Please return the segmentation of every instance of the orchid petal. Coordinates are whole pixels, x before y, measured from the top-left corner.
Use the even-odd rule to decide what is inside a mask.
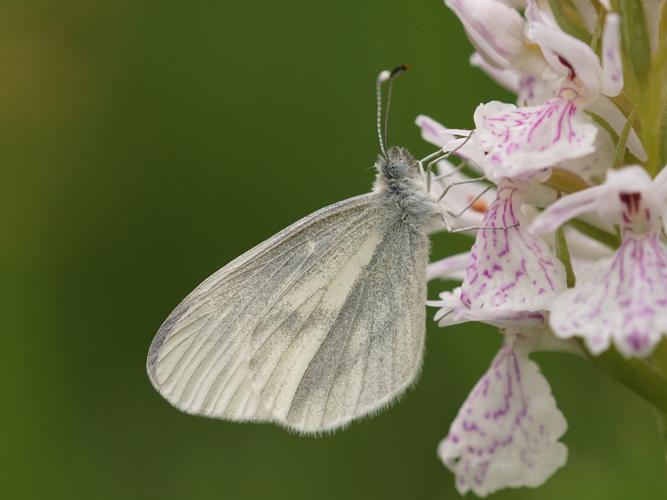
[[[492,180],[529,174],[565,161],[593,153],[597,129],[588,116],[578,110],[576,90],[565,87],[559,94],[540,106],[517,108],[516,106],[494,102],[480,105],[476,110],[474,116],[476,128],[474,139],[481,149],[488,153],[486,158],[487,176]]]
[[[528,105],[541,104],[554,95],[560,86],[561,77],[554,72],[541,55],[531,51],[527,51],[514,61],[512,69],[500,69],[490,65],[477,51],[470,56],[470,64],[474,67],[478,67],[488,75],[501,86],[512,92],[517,94],[517,102],[522,106]]]
[[[612,224],[623,224],[623,210],[628,207],[621,201],[621,194],[625,192],[634,192],[639,194],[644,208],[654,211],[654,216],[660,214],[660,200],[656,200],[654,183],[648,173],[639,165],[631,165],[618,170],[610,170],[603,186],[606,190],[605,194],[598,197],[596,208],[598,213],[603,220]]]
[[[542,53],[538,51],[528,50],[515,61],[514,68],[521,76],[517,102],[521,106],[542,104],[550,98],[557,94],[561,87],[562,81],[562,76],[557,73],[545,59]]]
[[[558,24],[554,17],[550,7],[547,3],[542,0],[538,1],[534,0],[527,0],[527,4],[525,12],[525,17],[527,21],[527,31],[530,31],[531,27],[536,23],[540,23],[555,28],[559,28]]]
[[[548,62],[553,65],[554,69],[571,78],[578,77],[589,92],[594,95],[598,95],[600,88],[600,77],[601,69],[598,57],[585,43],[555,28],[539,23],[533,23],[529,30],[529,37],[535,41],[541,48]],[[554,54],[562,61],[555,65]]]
[[[449,128],[447,129],[446,129],[448,133],[457,138],[466,138],[470,135],[472,131],[467,129],[455,129]]]
[[[465,252],[453,255],[429,264],[427,268],[427,280],[429,281],[433,279],[452,280],[457,280],[462,281],[463,279],[465,268],[467,266],[470,256],[469,252]]]
[[[439,326],[444,327],[473,321],[490,324],[502,329],[513,328],[529,329],[533,331],[542,330],[549,332],[545,327],[546,321],[542,311],[531,311],[513,310],[502,307],[478,308],[469,309],[461,302],[461,287],[458,287],[451,292],[442,292],[438,301],[427,301],[427,305],[439,308],[433,319]],[[563,340],[557,339],[562,344]]]
[[[568,220],[593,211],[598,217],[594,224],[598,226],[606,224],[620,224],[623,220],[622,213],[625,205],[622,201],[622,193],[636,193],[648,215],[654,218],[665,210],[667,201],[659,196],[659,187],[642,167],[637,165],[631,165],[618,170],[610,170],[604,183],[566,196],[558,200],[539,214],[531,224],[530,231],[537,234],[542,234],[553,231]]]
[[[456,486],[461,495],[471,490],[480,497],[506,487],[539,487],[559,468],[565,464],[567,457],[567,447],[557,440],[566,432],[567,424],[563,415],[557,407],[548,383],[535,363],[529,359],[527,354],[510,339],[499,351],[488,370],[469,395],[451,426],[447,436],[438,446],[438,454],[443,462],[456,476]]]
[[[657,175],[654,180],[654,184],[658,193],[659,197],[664,200],[667,200],[667,168],[663,167]]]
[[[514,69],[501,69],[488,63],[478,52],[474,52],[470,58],[470,64],[474,67],[478,67],[493,79],[497,83],[506,89],[514,93],[519,93],[520,76]]]
[[[468,309],[461,301],[461,286],[450,292],[441,292],[439,300],[427,301],[427,306],[439,308],[433,319],[439,326],[444,327],[455,325],[467,322],[481,322],[495,326],[504,332],[511,332],[519,336],[523,345],[532,352],[540,351],[559,352],[567,352],[577,354],[583,354],[578,344],[570,339],[562,339],[555,336],[548,327],[544,311],[531,311],[511,310],[501,307]]]
[[[572,171],[587,182],[595,184],[604,178],[606,172],[612,164],[615,153],[615,144],[609,132],[596,124],[597,130],[594,146],[594,152],[581,157],[565,161],[557,166]]]
[[[607,190],[606,186],[602,185],[587,189],[562,197],[539,214],[532,222],[529,228],[530,232],[536,234],[544,234],[555,231],[556,229],[569,220],[588,212],[592,212],[596,210],[596,205],[601,193]]]
[[[544,22],[542,15],[537,4],[535,0],[528,0],[527,3],[526,9],[524,14],[527,21],[527,26],[529,30],[532,23],[537,23]]]
[[[445,153],[451,153],[466,160],[470,166],[481,172],[484,170],[485,158],[485,152],[479,148],[473,133],[473,140],[469,140],[469,136],[474,131],[466,131],[467,133],[465,137],[459,137],[444,144],[442,148]]]
[[[590,352],[597,355],[607,349],[612,342],[624,356],[648,356],[667,331],[667,249],[656,230],[640,237],[627,237],[613,258],[600,261],[594,264],[580,278],[576,287],[556,298],[552,305],[550,323],[555,334],[563,338],[582,336]]]
[[[476,148],[473,141],[468,141],[469,136],[474,131],[459,129],[449,129],[426,115],[419,115],[416,119],[415,123],[421,130],[423,139],[441,148],[444,153],[455,152],[455,155],[468,160],[473,167],[478,167],[481,171],[481,164],[484,162],[484,153]]]
[[[439,296],[439,300],[431,301],[427,301],[426,306],[433,307],[439,308],[433,319],[440,326],[447,326],[451,324],[458,324],[461,321],[456,321],[452,323],[442,320],[461,308],[460,293],[460,287],[458,287],[451,292],[442,292]]]
[[[523,49],[525,41],[523,37],[524,21],[516,10],[495,0],[445,0],[445,4],[459,17],[470,40],[482,56],[492,65],[502,68],[508,68],[510,63]]]
[[[605,183],[617,191],[632,190],[645,191],[653,188],[654,181],[645,169],[639,165],[629,165],[620,169],[608,171]]]
[[[422,138],[426,141],[439,147],[441,147],[446,143],[454,139],[454,136],[450,134],[446,128],[438,122],[425,115],[418,115],[415,121],[416,125],[421,129]]]
[[[543,312],[533,311],[516,311],[508,310],[503,307],[468,309],[461,305],[453,310],[451,315],[444,317],[438,322],[439,326],[448,326],[468,322],[479,322],[493,325],[499,328],[511,328],[520,325],[523,327],[539,327],[545,325],[545,318]]]
[[[667,169],[665,165],[658,173],[654,180],[655,183],[660,186],[667,184]]]
[[[606,17],[604,30],[602,38],[602,62],[601,85],[601,92],[608,96],[617,96],[622,90],[624,85],[622,59],[621,52],[620,17],[618,14],[608,14]]]
[[[600,96],[596,99],[587,105],[587,109],[605,120],[612,128],[616,133],[620,135],[627,121],[626,117],[610,99],[605,96]],[[628,136],[627,147],[634,156],[642,162],[647,161],[648,156],[636,132],[633,128]]]
[[[498,187],[497,197],[486,213],[483,223],[484,228],[479,231],[471,251],[470,262],[466,270],[466,276],[463,282],[461,298],[464,305],[471,309],[503,307],[509,310],[536,311],[547,309],[551,300],[565,289],[565,271],[561,262],[554,256],[546,243],[541,239],[529,233],[519,225],[518,213],[521,203],[520,184],[505,178]]]

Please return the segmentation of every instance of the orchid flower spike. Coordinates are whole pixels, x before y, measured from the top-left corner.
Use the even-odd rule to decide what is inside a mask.
[[[554,21],[532,0],[528,2],[524,19],[516,11],[498,0],[446,0],[447,5],[459,16],[479,54],[472,61],[495,69],[495,75],[499,77],[498,70],[505,68],[504,85],[512,88],[510,81],[520,82],[516,88],[522,107],[495,101],[480,105],[474,114],[475,128],[474,141],[483,159],[480,163],[488,178],[496,181],[506,177],[529,176],[556,165],[568,166],[566,162],[588,158],[587,163],[602,163],[593,158],[599,150],[597,142],[607,140],[606,133],[584,111],[597,114],[619,133],[625,125],[625,117],[609,98],[618,95],[624,87],[620,38],[620,19],[617,13],[606,14],[602,36],[602,56],[598,57],[588,45],[557,28]],[[637,158],[645,161],[646,153],[635,132],[631,129],[627,145]],[[528,76],[507,77],[506,68],[512,68]],[[539,98],[529,98],[522,94],[535,95],[536,82],[540,82]],[[526,72],[527,66],[534,70]]]
[[[626,356],[648,356],[667,332],[667,248],[662,231],[662,216],[667,208],[667,169],[663,169],[654,181],[640,166],[630,166],[619,170],[609,172],[605,183],[562,198],[550,206],[533,221],[530,230],[535,233],[549,233],[567,221],[587,213],[597,213],[603,220],[621,227],[622,244],[612,257],[598,261],[583,274],[575,287],[556,298],[551,305],[551,325],[556,335],[565,338],[581,335],[592,353],[597,354],[609,348],[612,343]]]
[[[475,50],[469,61],[516,95],[515,103],[484,102],[473,113],[474,129],[448,128],[424,114],[415,119],[424,140],[463,160],[466,171],[442,160],[433,189],[441,195],[445,214],[457,209],[477,228],[471,248],[432,263],[427,270],[427,279],[461,283],[452,291],[444,291],[428,305],[438,308],[433,319],[442,327],[475,321],[497,326],[504,341],[486,373],[467,398],[438,449],[438,455],[455,476],[458,492],[485,496],[505,487],[537,487],[566,462],[567,450],[560,440],[567,426],[547,382],[529,356],[532,352],[556,350],[577,354],[652,403],[661,415],[667,415],[667,368],[663,350],[667,342],[667,243],[663,220],[667,213],[667,167],[660,169],[667,147],[663,124],[667,111],[664,57],[667,52],[667,1],[660,0],[614,3],[607,0],[560,2],[541,0],[443,0],[460,21]],[[472,190],[484,187],[485,195],[478,207]],[[471,168],[481,176],[465,179]],[[618,354],[599,355],[612,347]]]

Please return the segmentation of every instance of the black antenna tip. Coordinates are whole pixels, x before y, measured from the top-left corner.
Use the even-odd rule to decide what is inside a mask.
[[[398,66],[391,70],[390,74],[390,78],[392,78],[396,76],[409,70],[412,66],[411,64],[402,64]]]

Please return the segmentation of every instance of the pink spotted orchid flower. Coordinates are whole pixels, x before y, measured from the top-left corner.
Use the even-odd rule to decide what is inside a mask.
[[[540,486],[559,468],[566,464],[567,448],[559,440],[567,429],[566,419],[557,407],[549,385],[536,363],[529,358],[531,352],[546,350],[573,351],[577,347],[554,338],[545,326],[545,318],[542,312],[509,311],[498,308],[467,308],[461,302],[461,289],[457,288],[452,292],[443,292],[438,300],[429,304],[439,309],[435,318],[442,327],[467,321],[480,321],[499,327],[505,339],[488,370],[474,387],[438,448],[438,454],[445,466],[455,473],[457,490],[462,494],[471,491],[482,497],[506,487]]]
[[[583,337],[590,352],[597,354],[609,348],[611,343],[626,356],[647,356],[667,333],[667,247],[662,232],[662,217],[667,209],[667,169],[663,169],[654,181],[640,166],[629,166],[621,170],[609,172],[605,183],[562,198],[550,206],[532,222],[531,231],[538,233],[550,232],[570,219],[588,212],[595,212],[607,222],[619,225],[622,239],[621,245],[613,256],[600,260],[583,273],[576,286],[556,298],[551,305],[551,327],[556,335],[567,338],[577,335]]]
[[[520,77],[519,94],[527,87],[526,81],[533,82],[529,92],[535,94],[534,86],[539,85],[539,95],[535,98],[520,98],[520,102],[535,102],[521,107],[496,101],[480,105],[474,113],[475,131],[473,139],[482,155],[480,162],[488,178],[496,180],[506,177],[529,176],[544,169],[558,165],[566,166],[569,161],[587,159],[606,150],[598,146],[598,134],[607,135],[584,111],[589,111],[602,117],[618,132],[625,126],[625,118],[609,98],[620,94],[624,83],[621,59],[619,15],[611,13],[606,15],[602,37],[601,57],[595,54],[588,45],[555,27],[544,12],[539,9],[534,1],[528,2],[525,21],[515,10],[496,0],[446,0],[447,5],[459,15],[469,36],[478,49],[479,57],[492,67],[516,66],[515,71],[525,71],[527,57],[531,68],[548,66],[550,70],[546,77],[544,69]],[[635,132],[631,130],[627,145],[638,158],[646,160],[646,154]],[[535,51],[541,54],[536,60]]]

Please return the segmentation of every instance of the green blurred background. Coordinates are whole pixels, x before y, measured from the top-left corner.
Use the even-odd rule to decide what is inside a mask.
[[[466,63],[471,49],[457,20],[438,0],[316,2],[301,0],[266,1],[4,0],[0,7],[0,149],[4,174],[1,185],[3,378],[4,390],[1,498],[164,499],[457,499],[451,474],[437,460],[435,449],[470,389],[486,369],[501,339],[491,328],[473,324],[444,330],[429,325],[426,360],[419,384],[390,409],[334,435],[315,439],[298,437],[271,425],[235,424],[187,416],[170,407],[151,387],[144,369],[147,349],[156,329],[180,299],[211,272],[296,219],[327,204],[369,190],[374,175],[370,167],[378,150],[374,127],[374,78],[379,70],[407,61],[415,67],[396,84],[390,137],[421,155],[430,152],[412,122],[423,111],[455,127],[471,126],[471,113],[480,101],[512,98]],[[538,490],[507,490],[492,497],[499,499],[664,499],[667,488],[663,458],[651,412],[644,403],[579,360],[562,355],[540,355],[539,360],[570,426],[564,440],[570,448],[569,464]],[[463,250],[471,242],[462,236],[436,236],[434,257]]]

